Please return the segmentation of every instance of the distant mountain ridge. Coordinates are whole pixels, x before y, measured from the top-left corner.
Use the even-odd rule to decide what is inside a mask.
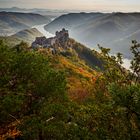
[[[101,13],[86,13],[82,12],[84,13],[71,13],[63,15],[57,18],[45,27],[47,30],[53,32],[54,34],[56,30],[59,30],[63,28],[63,27],[68,29],[70,30],[75,27],[81,24],[81,25],[87,22],[91,19],[96,19],[96,18],[101,16],[105,14]]]
[[[80,42],[85,44],[86,45],[91,48],[96,48],[97,50],[97,44],[99,44],[105,47],[107,47],[111,48],[113,53],[120,52],[124,53],[125,57],[131,57],[129,49],[129,45],[132,39],[136,39],[140,41],[139,33],[135,33],[140,29],[140,13],[73,13],[65,15],[64,15],[57,18],[52,22],[45,27],[46,30],[52,33],[54,33],[54,31],[64,27],[64,28],[68,28],[70,31],[70,36],[74,38]],[[125,37],[126,38],[128,39],[126,41]]]
[[[35,25],[42,24],[46,24],[50,22],[51,20],[50,18],[37,14],[30,13],[26,13],[10,12],[0,12],[0,35],[8,35],[13,34],[24,29],[28,29]]]
[[[0,8],[0,12],[4,12],[2,11],[9,12],[15,12],[30,13],[34,13],[43,15],[48,16],[58,17],[58,16],[69,13],[70,12],[72,11],[68,10],[56,10],[58,9],[54,10],[48,9],[34,8],[30,9],[24,8],[14,7],[10,7],[12,8]]]

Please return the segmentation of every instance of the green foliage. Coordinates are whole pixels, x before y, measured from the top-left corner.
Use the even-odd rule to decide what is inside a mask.
[[[133,42],[132,40],[132,43],[131,50],[134,56],[133,60],[131,62],[131,68],[133,72],[132,77],[131,75],[132,80],[134,78],[136,83],[139,82],[140,84],[140,44],[138,43],[136,43],[138,42],[134,40]]]
[[[46,57],[38,53],[39,52],[28,51],[26,43],[22,43],[13,49],[11,49],[2,42],[0,42],[0,57],[1,61],[0,66],[0,108],[1,112],[0,113],[0,121],[1,125],[9,124],[10,123],[17,120],[21,120],[23,116],[28,116],[30,121],[32,120],[32,115],[35,116],[36,121],[40,121],[36,118],[40,117],[40,113],[43,117],[43,114],[41,114],[43,107],[47,102],[51,104],[54,102],[58,102],[58,107],[60,106],[61,109],[61,102],[63,102],[67,99],[65,94],[66,84],[65,78],[63,72],[56,72],[54,69],[50,68],[49,63]],[[32,124],[32,127],[37,127],[37,125],[40,122]],[[33,129],[34,133],[37,131]],[[47,110],[49,111],[53,111],[54,110]],[[57,105],[55,106],[54,107],[57,107]]]
[[[139,45],[137,42],[133,42],[131,49],[134,56],[132,63],[132,72],[127,71],[121,66],[122,62],[122,54],[119,53],[115,56],[109,56],[110,49],[106,49],[100,46],[101,52],[100,56],[103,60],[104,64],[104,70],[96,80],[96,82],[87,99],[82,102],[78,103],[69,100],[66,92],[67,90],[66,85],[65,74],[61,71],[53,69],[47,57],[37,51],[32,51],[27,44],[23,42],[15,47],[11,49],[1,41],[0,44],[0,108],[0,122],[1,126],[6,126],[14,122],[18,122],[18,128],[22,133],[22,138],[26,140],[30,139],[43,140],[55,140],[59,139],[66,140],[107,140],[139,140],[140,136],[140,94],[139,71]],[[74,49],[83,57],[89,54],[89,50],[85,50],[79,47]],[[69,53],[69,60],[72,56]]]
[[[113,109],[112,114],[109,110],[110,116],[106,121],[110,124],[109,120],[112,119],[112,122],[118,121],[118,124],[112,124],[112,128],[115,129],[115,133],[113,132],[110,136],[109,134],[109,138],[118,139],[139,139],[140,135],[139,130],[140,132],[140,112],[138,108],[139,108],[140,100],[140,94],[139,73],[139,57],[140,59],[139,52],[139,44],[135,41],[134,40],[132,45],[131,50],[134,57],[132,61],[132,65],[131,66],[132,72],[130,72],[124,69],[121,65],[123,63],[122,59],[122,55],[119,53],[115,56],[110,56],[109,54],[110,50],[99,46],[101,50],[101,54],[103,59],[104,59],[104,67],[105,69],[103,73],[103,77],[98,80],[103,84],[104,84],[104,88],[100,88],[100,92],[104,93],[105,92],[109,98],[108,97],[108,101],[104,100],[105,105],[110,104]],[[115,135],[118,136],[118,138],[114,137]],[[102,130],[106,130],[105,128]],[[117,135],[115,134],[117,131]],[[102,98],[104,97],[105,98],[103,95]]]
[[[104,65],[104,69],[103,73],[107,83],[106,84],[113,82],[120,83],[125,82],[127,80],[128,74],[123,68],[121,65],[122,64],[123,64],[122,58],[123,58],[121,53],[119,53],[115,56],[110,56],[110,49],[106,48],[104,48],[99,45],[99,49],[101,50],[101,58],[103,59]]]
[[[113,106],[118,109],[123,111],[122,113],[125,118],[124,122],[123,123],[127,122],[125,129],[126,129],[128,134],[127,139],[138,139],[140,136],[140,131],[139,133],[140,127],[140,109],[139,111],[140,103],[140,85],[132,85],[122,86],[114,84],[113,84],[109,86],[109,91],[112,96]]]

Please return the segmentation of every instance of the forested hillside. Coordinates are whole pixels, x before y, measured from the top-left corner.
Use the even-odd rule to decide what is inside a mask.
[[[122,62],[122,56],[119,52],[116,57],[109,55],[110,49],[106,49],[100,46],[100,53],[95,52],[88,49],[84,46],[69,39],[70,48],[65,46],[55,46],[59,44],[51,47],[59,48],[57,52],[53,54],[50,49],[44,48],[32,48],[23,42],[13,47],[8,46],[6,42],[0,41],[0,111],[0,133],[1,139],[5,139],[12,138],[10,139],[37,140],[59,140],[61,139],[78,140],[82,139],[87,140],[102,140],[106,139],[121,140],[133,140],[131,139],[139,140],[140,136],[140,87],[140,51],[139,53],[140,44],[135,41],[132,42],[131,52],[133,56],[132,67],[131,65],[132,72],[126,70],[121,66]],[[102,62],[103,69],[97,69],[95,64],[98,61]]]

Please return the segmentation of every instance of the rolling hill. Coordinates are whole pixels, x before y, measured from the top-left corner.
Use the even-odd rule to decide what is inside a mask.
[[[15,34],[7,37],[2,37],[1,35],[0,39],[3,39],[12,47],[18,44],[22,41],[29,43],[29,45],[34,41],[36,37],[40,37],[44,35],[43,34],[39,32],[36,28],[31,28],[33,29],[28,29],[22,30]]]

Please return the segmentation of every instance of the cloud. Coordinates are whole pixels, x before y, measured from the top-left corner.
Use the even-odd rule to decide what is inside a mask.
[[[0,0],[0,7],[13,7],[13,6],[25,8],[38,8],[55,9],[77,9],[94,10],[108,10],[115,11],[119,10],[126,11],[132,10],[130,11],[140,11],[140,0]]]

